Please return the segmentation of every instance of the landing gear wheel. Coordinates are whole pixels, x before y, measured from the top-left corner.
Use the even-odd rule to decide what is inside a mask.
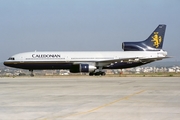
[[[94,72],[90,72],[89,75],[89,76],[93,76],[94,74]]]
[[[107,74],[104,72],[91,72],[90,71],[89,76],[94,76],[92,75],[99,76],[102,75],[100,76],[105,76]]]
[[[105,72],[101,72],[101,76],[105,76],[107,74]]]
[[[98,72],[94,73],[95,75],[96,76],[101,76],[99,75],[104,76],[107,74],[104,72]]]
[[[34,74],[30,74],[31,77],[34,77]]]
[[[100,74],[100,72],[95,72],[95,74],[94,72],[95,76],[99,76]]]

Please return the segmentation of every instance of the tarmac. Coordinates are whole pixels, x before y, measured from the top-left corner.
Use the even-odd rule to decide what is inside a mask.
[[[0,78],[0,120],[180,120],[180,77],[94,77],[85,76],[79,77],[72,77],[67,76],[63,77],[32,77]]]

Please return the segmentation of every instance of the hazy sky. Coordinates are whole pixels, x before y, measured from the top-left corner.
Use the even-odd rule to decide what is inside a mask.
[[[2,62],[11,56],[17,53],[31,51],[72,51],[79,50],[77,51],[98,50],[103,51],[122,50],[121,45],[123,41],[137,41],[146,39],[159,24],[167,24],[164,46],[163,49],[168,51],[169,55],[175,57],[169,60],[180,60],[180,0],[0,0],[0,56],[0,62]]]

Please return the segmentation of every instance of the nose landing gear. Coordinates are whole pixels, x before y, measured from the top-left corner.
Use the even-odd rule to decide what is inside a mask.
[[[28,70],[31,72],[30,76],[33,77],[34,77],[33,70]]]

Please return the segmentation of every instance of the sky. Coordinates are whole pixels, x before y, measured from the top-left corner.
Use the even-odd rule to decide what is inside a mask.
[[[171,61],[180,61],[180,6],[180,0],[0,0],[0,62],[2,62],[15,54],[23,52],[35,51],[122,51],[122,42],[145,40],[159,24],[165,24],[167,25],[163,49],[167,51],[169,56],[174,57],[168,60]]]

